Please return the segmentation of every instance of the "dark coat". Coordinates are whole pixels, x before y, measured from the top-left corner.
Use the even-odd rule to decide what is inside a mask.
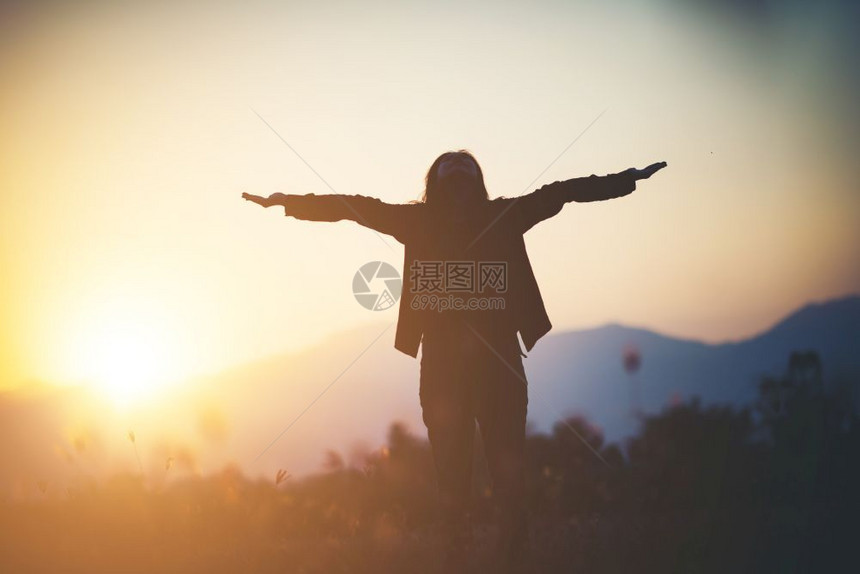
[[[583,202],[604,200],[627,195],[635,189],[635,181],[622,173],[599,177],[595,175],[551,183],[523,196],[511,198],[499,198],[486,202],[469,221],[467,234],[458,234],[446,228],[446,217],[426,203],[389,204],[375,198],[358,195],[288,195],[284,205],[286,215],[304,220],[332,222],[347,219],[393,237],[405,245],[403,290],[400,302],[395,348],[415,358],[427,323],[434,311],[413,308],[412,302],[417,293],[406,276],[417,261],[448,259],[480,261],[504,261],[507,265],[507,287],[503,322],[514,331],[519,331],[527,351],[552,328],[526,251],[523,234],[536,224],[559,213],[565,203],[572,201]],[[459,242],[451,239],[457,234]]]

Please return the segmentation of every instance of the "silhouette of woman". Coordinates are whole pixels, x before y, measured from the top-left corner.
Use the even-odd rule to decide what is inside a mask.
[[[525,559],[529,548],[528,522],[525,504],[524,451],[528,395],[518,331],[527,351],[552,328],[526,253],[523,234],[537,223],[557,214],[567,202],[590,202],[622,197],[635,190],[637,180],[646,179],[667,165],[663,162],[600,177],[594,175],[551,183],[521,197],[489,199],[480,165],[466,149],[443,153],[432,164],[426,177],[422,200],[404,204],[390,204],[362,195],[287,195],[279,193],[264,197],[244,193],[241,197],[265,207],[284,206],[286,216],[315,221],[351,220],[397,239],[405,245],[404,273],[409,272],[400,303],[395,348],[415,358],[421,346],[419,397],[435,463],[437,483],[449,545],[449,560],[463,556],[472,537],[469,516],[473,444],[477,421],[486,454],[494,497],[500,511],[499,557],[508,564]]]

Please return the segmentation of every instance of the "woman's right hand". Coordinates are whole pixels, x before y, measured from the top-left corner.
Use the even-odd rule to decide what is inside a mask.
[[[242,193],[242,198],[267,208],[276,205],[283,205],[283,201],[286,197],[283,193],[276,193],[266,197],[246,193]]]

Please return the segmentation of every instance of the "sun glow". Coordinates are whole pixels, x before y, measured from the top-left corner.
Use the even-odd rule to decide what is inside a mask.
[[[166,352],[155,333],[130,325],[120,330],[108,333],[103,340],[94,343],[90,360],[93,366],[94,384],[117,405],[126,406],[152,396],[155,392],[165,386],[168,373],[165,362]]]
[[[129,408],[161,397],[187,374],[181,359],[182,353],[176,339],[176,331],[166,317],[144,304],[127,301],[120,305],[107,305],[95,316],[88,317],[84,325],[75,331],[74,342],[68,348],[73,353],[78,377],[117,407]]]

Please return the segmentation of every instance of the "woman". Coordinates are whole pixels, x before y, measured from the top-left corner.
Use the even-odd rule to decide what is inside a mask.
[[[438,488],[449,539],[449,557],[461,556],[471,539],[468,507],[471,487],[472,449],[476,420],[484,445],[495,497],[501,512],[499,548],[506,563],[522,560],[529,548],[524,479],[524,452],[527,405],[527,386],[518,331],[528,352],[551,327],[525,248],[523,234],[537,223],[557,214],[565,203],[598,201],[624,196],[635,190],[635,181],[648,178],[667,164],[663,162],[602,177],[594,176],[557,181],[521,197],[489,199],[480,165],[467,150],[445,152],[434,161],[425,178],[425,190],[421,201],[404,204],[389,204],[361,195],[288,195],[277,193],[266,198],[245,193],[242,197],[265,207],[283,206],[287,216],[316,221],[351,220],[397,239],[405,245],[404,274],[409,273],[400,303],[395,348],[415,358],[421,345],[420,403],[436,467]]]

